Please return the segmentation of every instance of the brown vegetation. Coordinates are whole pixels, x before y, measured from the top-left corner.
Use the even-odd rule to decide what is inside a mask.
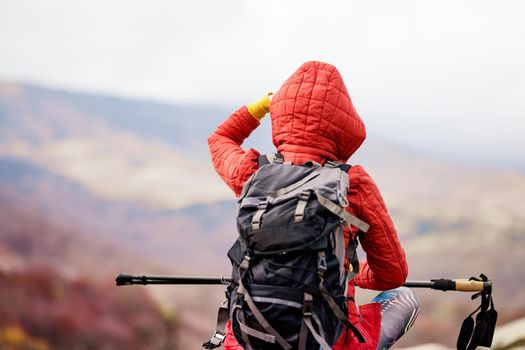
[[[0,271],[0,347],[16,349],[45,349],[49,346],[54,349],[160,349],[170,348],[167,344],[173,343],[172,336],[176,325],[173,317],[163,314],[142,288],[117,288],[113,285],[96,285],[85,279],[68,280],[61,277],[49,267],[25,271],[7,272]]]

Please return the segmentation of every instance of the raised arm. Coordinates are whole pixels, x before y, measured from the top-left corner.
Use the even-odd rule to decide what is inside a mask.
[[[258,168],[257,161],[259,156],[259,152],[253,149],[243,150],[241,146],[245,139],[260,125],[260,121],[268,111],[270,101],[267,95],[260,100],[242,107],[236,111],[224,121],[208,139],[208,143],[213,163],[217,172],[224,181],[234,192],[236,196],[240,195],[243,185]]]
[[[370,228],[368,232],[360,235],[359,239],[368,259],[361,264],[359,273],[355,280],[356,285],[362,288],[378,290],[386,290],[399,287],[405,282],[408,272],[408,268],[405,253],[400,243],[395,228],[379,190],[374,182],[365,170],[360,166],[351,167],[350,176],[351,206],[362,220],[370,224]]]

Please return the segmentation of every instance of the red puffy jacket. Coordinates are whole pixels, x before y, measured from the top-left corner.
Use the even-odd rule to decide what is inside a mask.
[[[364,124],[355,110],[341,76],[335,67],[325,63],[312,61],[304,63],[282,86],[272,99],[270,107],[273,143],[286,160],[300,165],[310,160],[323,163],[327,160],[346,162],[364,141],[366,134]],[[349,170],[350,190],[348,194],[349,212],[370,224],[369,232],[361,235],[359,239],[368,259],[361,263],[359,275],[349,283],[348,295],[354,297],[355,285],[361,288],[384,290],[398,287],[404,283],[407,275],[407,266],[405,254],[401,246],[395,229],[378,188],[362,166],[356,165]],[[219,175],[238,197],[244,184],[257,169],[258,152],[253,149],[244,150],[240,147],[243,142],[260,123],[251,115],[245,106],[235,112],[210,136],[208,141],[213,162]],[[356,307],[355,302],[349,299],[349,318],[360,330],[367,340],[366,344],[360,344],[350,330],[340,338],[333,349],[376,349],[380,329],[381,317],[379,304],[372,303]],[[225,349],[242,349],[235,340],[228,325]],[[348,242],[350,232],[346,230],[345,235]]]

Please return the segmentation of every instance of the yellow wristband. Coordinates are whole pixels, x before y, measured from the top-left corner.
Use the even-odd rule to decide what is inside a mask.
[[[260,99],[247,105],[248,110],[251,115],[260,122],[263,117],[268,113],[270,105],[270,96],[274,94],[270,92]]]

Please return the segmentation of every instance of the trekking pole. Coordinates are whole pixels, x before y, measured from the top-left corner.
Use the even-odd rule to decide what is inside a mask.
[[[131,285],[146,285],[150,284],[165,285],[226,285],[231,282],[231,279],[222,277],[218,278],[192,277],[174,277],[144,276],[136,276],[122,273],[117,276],[116,281],[116,286]],[[481,292],[482,291],[491,292],[492,286],[491,280],[481,281],[462,279],[433,279],[429,281],[407,281],[403,286],[411,288],[426,288],[444,291]]]
[[[478,346],[491,347],[498,315],[493,303],[492,296],[492,281],[482,273],[479,278],[475,277],[468,279],[433,279],[429,281],[408,281],[402,285],[411,288],[425,288],[444,291],[451,291],[470,292],[475,293],[471,299],[481,298],[481,305],[463,321],[457,342],[457,349],[462,350],[474,349]],[[121,273],[116,278],[116,286],[131,285],[145,285],[149,284],[166,285],[227,285],[233,281],[224,277],[216,278],[194,277],[177,277],[137,276]],[[475,321],[473,315],[478,312]]]

